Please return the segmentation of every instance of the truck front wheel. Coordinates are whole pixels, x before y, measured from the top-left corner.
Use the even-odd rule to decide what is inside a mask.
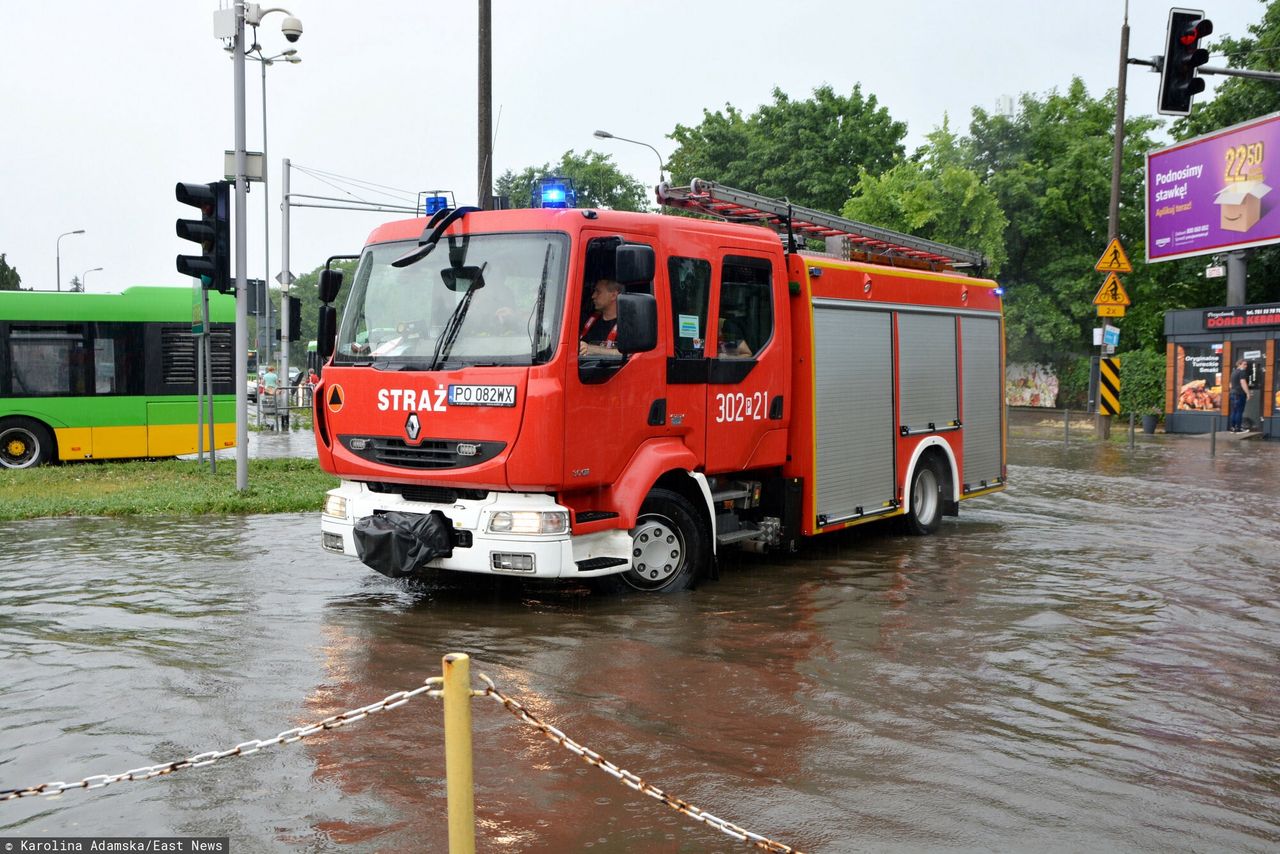
[[[664,489],[654,489],[644,501],[633,532],[632,565],[620,578],[626,586],[642,592],[674,592],[689,589],[701,573],[706,560],[707,548],[706,527],[691,504],[680,494]]]

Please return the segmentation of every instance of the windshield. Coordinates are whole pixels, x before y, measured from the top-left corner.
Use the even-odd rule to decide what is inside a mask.
[[[371,364],[392,369],[428,370],[479,365],[530,365],[548,361],[555,352],[563,302],[568,239],[565,235],[549,233],[467,235],[443,239],[430,256],[402,268],[393,267],[391,263],[417,247],[416,240],[368,246],[360,260],[338,334],[335,362]]]

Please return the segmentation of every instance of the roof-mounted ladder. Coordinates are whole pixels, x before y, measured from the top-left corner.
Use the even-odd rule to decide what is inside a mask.
[[[864,253],[870,258],[886,263],[901,259],[937,266],[982,268],[986,263],[983,254],[889,230],[792,204],[782,199],[776,199],[694,178],[688,187],[672,187],[665,182],[657,186],[657,201],[662,205],[693,210],[732,222],[763,224],[789,237],[788,250],[794,252],[796,237],[822,239],[836,237],[847,238],[851,251]]]

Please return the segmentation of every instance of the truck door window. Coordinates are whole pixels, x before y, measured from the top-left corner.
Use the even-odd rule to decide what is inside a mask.
[[[676,359],[704,358],[707,335],[706,323],[711,285],[711,266],[709,262],[701,259],[680,257],[671,257],[668,262],[671,295],[674,353]]]
[[[727,256],[723,262],[719,309],[716,326],[716,356],[723,359],[746,359],[754,357],[773,335],[773,313],[771,293],[771,269],[768,260],[735,256]]]

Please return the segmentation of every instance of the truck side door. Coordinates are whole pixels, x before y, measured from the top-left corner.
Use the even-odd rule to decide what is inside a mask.
[[[785,460],[784,400],[789,374],[789,337],[785,323],[777,319],[785,307],[776,304],[780,292],[774,277],[786,276],[777,259],[763,252],[726,248],[719,253],[713,278],[707,338],[706,463],[707,473],[728,472],[782,464]]]

